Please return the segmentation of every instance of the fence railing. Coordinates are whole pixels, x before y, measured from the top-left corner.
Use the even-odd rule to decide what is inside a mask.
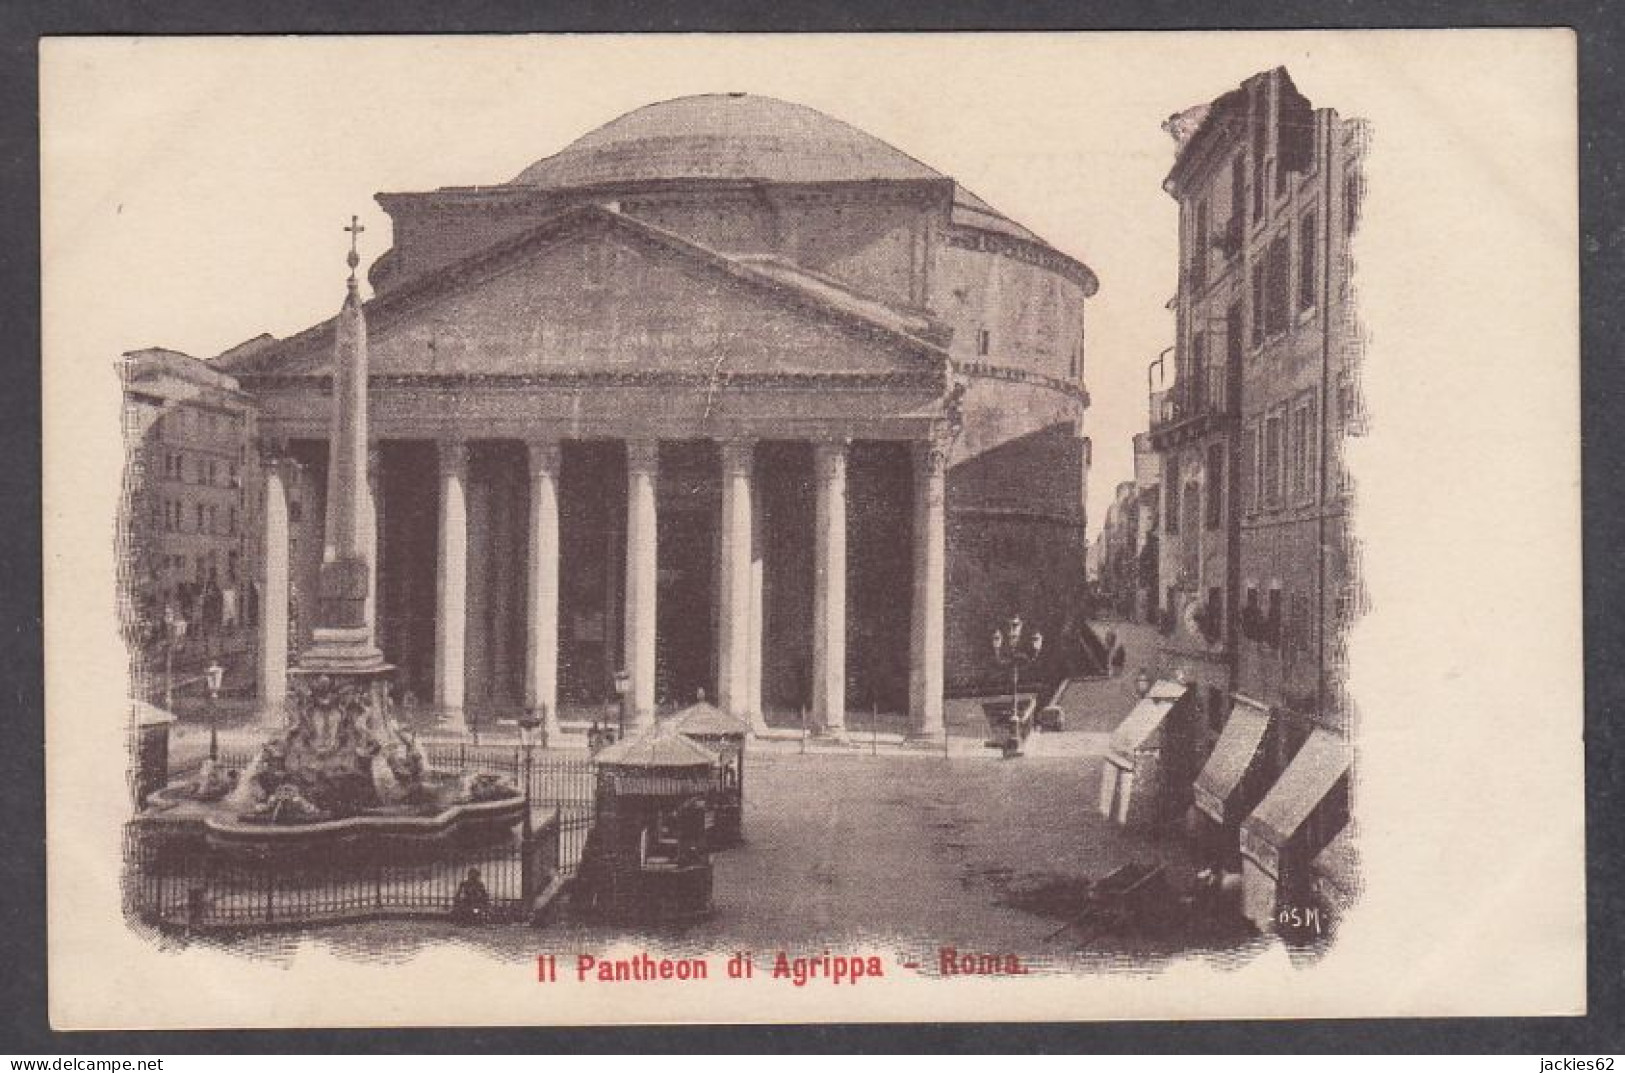
[[[156,838],[132,823],[126,843],[126,893],[133,911],[148,922],[195,929],[228,929],[345,921],[381,916],[447,916],[457,908],[457,892],[471,868],[479,868],[492,919],[527,919],[532,900],[552,878],[571,879],[577,872],[593,822],[596,780],[591,759],[534,754],[527,765],[522,749],[497,744],[424,743],[430,766],[443,771],[498,774],[528,786],[533,820],[528,839],[519,834],[495,843],[450,848],[434,859],[397,860],[376,853],[373,859],[244,861],[211,851],[195,840]],[[247,771],[253,754],[222,748],[217,761],[224,767]],[[183,778],[202,763],[198,759],[171,772],[171,778]]]
[[[150,923],[196,930],[224,930],[350,921],[383,916],[454,917],[459,909],[459,889],[475,867],[488,898],[480,916],[495,920],[524,920],[528,915],[530,900],[557,871],[559,825],[551,817],[534,830],[528,841],[517,836],[499,844],[467,848],[432,859],[405,861],[378,859],[362,861],[241,861],[211,852],[200,844],[166,842],[136,828],[126,842],[126,895],[135,914]]]

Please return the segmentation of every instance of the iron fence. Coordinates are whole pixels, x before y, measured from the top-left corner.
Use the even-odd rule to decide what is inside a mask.
[[[478,868],[489,898],[489,917],[501,920],[527,919],[534,897],[555,877],[568,880],[576,874],[593,823],[596,779],[590,758],[532,754],[528,764],[522,749],[498,744],[436,742],[423,744],[430,767],[446,772],[498,774],[529,791],[532,822],[525,833],[487,844],[448,848],[433,859],[403,859],[377,854],[367,860],[352,854],[342,858],[241,860],[211,851],[197,839],[165,837],[132,824],[126,839],[126,897],[134,914],[152,923],[196,930],[246,928],[345,921],[381,916],[449,916],[457,906],[457,892],[471,868]],[[218,764],[246,773],[253,754],[222,748]],[[171,769],[172,780],[195,773],[202,759]]]

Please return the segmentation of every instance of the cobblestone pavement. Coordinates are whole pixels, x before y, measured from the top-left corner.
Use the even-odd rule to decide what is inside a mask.
[[[1097,757],[1001,760],[992,752],[972,760],[895,752],[879,755],[759,755],[747,770],[746,843],[716,855],[714,915],[698,924],[637,931],[562,920],[542,930],[517,925],[472,929],[432,922],[378,922],[321,929],[317,936],[367,957],[408,956],[426,942],[450,938],[518,959],[538,953],[602,950],[619,943],[670,951],[790,950],[807,954],[875,947],[911,954],[927,965],[944,945],[971,952],[1016,953],[1032,964],[1070,955],[1081,948],[1070,936],[1057,937],[1058,919],[1009,904],[1012,896],[1051,884],[1099,877],[1127,861],[1162,861],[1176,885],[1186,884],[1192,871],[1181,843],[1122,831],[1094,811],[1102,760]],[[1083,944],[1084,949],[1111,952],[1140,949],[1105,935]]]

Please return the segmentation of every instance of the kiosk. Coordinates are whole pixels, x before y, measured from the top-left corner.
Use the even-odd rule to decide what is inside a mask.
[[[710,913],[713,874],[706,834],[707,811],[716,782],[719,760],[715,754],[664,725],[648,733],[604,748],[596,757],[597,783],[594,826],[585,847],[572,904],[586,913],[606,920],[651,922],[693,919]]]
[[[670,717],[671,725],[683,736],[717,754],[718,761],[707,825],[708,845],[713,851],[743,842],[743,821],[745,746],[750,727],[741,720],[702,700]]]

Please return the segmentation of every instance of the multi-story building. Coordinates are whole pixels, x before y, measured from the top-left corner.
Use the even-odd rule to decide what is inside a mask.
[[[1135,550],[1136,560],[1135,569],[1133,618],[1138,621],[1154,622],[1160,599],[1160,542],[1161,458],[1151,447],[1149,433],[1139,433],[1133,438],[1136,495],[1137,494]]]
[[[1150,442],[1161,461],[1160,614],[1165,636],[1160,671],[1187,689],[1163,715],[1158,786],[1164,820],[1194,802],[1200,839],[1214,865],[1244,872],[1247,914],[1262,925],[1309,886],[1311,860],[1346,823],[1348,784],[1347,706],[1341,690],[1341,631],[1358,598],[1347,523],[1350,488],[1339,461],[1341,437],[1358,432],[1358,333],[1349,294],[1349,242],[1358,218],[1363,125],[1311,105],[1281,67],[1252,76],[1234,91],[1169,119],[1177,156],[1164,188],[1180,203],[1180,265],[1173,383],[1153,387]]]
[[[119,365],[124,388],[125,430],[131,465],[127,466],[124,569],[128,632],[141,655],[150,657],[173,635],[190,651],[222,654],[234,638],[246,642],[246,630],[256,616],[256,574],[254,469],[255,410],[233,378],[179,351],[151,348],[124,354]]]

